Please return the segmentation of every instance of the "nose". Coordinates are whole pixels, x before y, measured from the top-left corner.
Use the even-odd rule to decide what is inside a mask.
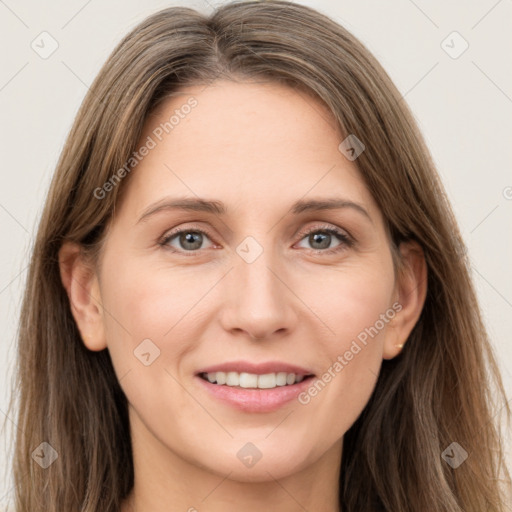
[[[264,340],[289,333],[296,324],[297,320],[297,312],[294,306],[295,296],[286,284],[286,277],[268,251],[264,251],[254,262],[248,263],[241,259],[235,263],[233,270],[228,274],[223,292],[225,292],[221,316],[221,324],[225,330],[236,335],[243,333],[252,340]]]

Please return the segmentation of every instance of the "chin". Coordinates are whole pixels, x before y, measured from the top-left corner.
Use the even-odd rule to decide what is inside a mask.
[[[195,462],[203,469],[216,474],[224,478],[227,477],[233,481],[243,482],[248,483],[267,482],[271,480],[284,478],[300,471],[307,466],[307,461],[299,457],[290,457],[292,450],[289,445],[281,445],[282,451],[280,452],[275,449],[269,447],[260,451],[261,455],[259,457],[254,449],[248,446],[246,449],[247,454],[253,449],[253,459],[243,453],[239,455],[240,449],[234,450],[218,451],[211,452],[208,460],[202,460]],[[302,446],[299,450],[303,450]],[[230,454],[233,451],[234,455]]]

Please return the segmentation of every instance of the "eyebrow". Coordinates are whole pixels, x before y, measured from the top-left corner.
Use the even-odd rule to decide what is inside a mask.
[[[190,211],[204,212],[217,215],[226,215],[227,209],[223,202],[215,200],[208,200],[200,198],[173,198],[167,197],[152,204],[146,208],[137,222],[145,221],[151,216],[161,211],[174,210],[174,209]],[[295,216],[305,212],[329,210],[336,210],[350,208],[366,217],[369,221],[373,223],[372,219],[367,211],[361,204],[341,198],[320,198],[308,200],[298,200],[291,206],[290,210]]]

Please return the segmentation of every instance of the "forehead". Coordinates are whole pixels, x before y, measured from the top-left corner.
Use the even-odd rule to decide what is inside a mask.
[[[320,195],[332,197],[338,195],[366,204],[369,210],[376,208],[359,172],[356,163],[347,159],[338,148],[343,139],[333,116],[322,102],[300,91],[275,83],[217,81],[209,85],[198,85],[182,88],[164,101],[158,107],[146,120],[137,148],[147,145],[152,147],[134,168],[125,196],[132,210],[140,212],[148,203],[166,195],[217,197],[224,202],[238,207],[257,208],[290,204],[303,197]]]
[[[165,124],[174,114],[173,125],[170,131],[177,145],[183,146],[184,150],[192,148],[197,150],[199,145],[208,149],[215,148],[230,150],[230,155],[244,157],[253,154],[262,158],[270,154],[274,157],[281,155],[291,158],[295,152],[313,157],[334,144],[336,149],[340,134],[332,115],[324,104],[312,96],[277,83],[265,82],[244,82],[238,83],[222,80],[206,86],[191,86],[175,92],[172,97],[161,103],[157,111],[146,120],[145,132],[149,133],[160,124]],[[186,108],[191,101],[195,103],[194,107]],[[223,155],[218,150],[212,157]],[[306,139],[310,140],[310,144],[304,145]]]

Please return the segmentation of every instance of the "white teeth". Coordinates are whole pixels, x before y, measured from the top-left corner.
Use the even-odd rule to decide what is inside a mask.
[[[286,380],[287,375],[286,372],[280,372],[276,374],[276,382],[277,386],[285,386],[287,383],[287,378]]]
[[[243,388],[248,388],[271,389],[280,386],[290,385],[301,382],[306,377],[303,375],[297,375],[294,373],[289,373],[283,372],[263,374],[262,375],[252,374],[244,372],[240,373],[234,372],[219,372],[203,374],[210,383],[215,383],[219,385],[225,385],[234,387],[239,386]]]
[[[268,389],[276,387],[276,375],[275,373],[272,373],[268,374],[258,375],[258,388]]]
[[[235,372],[228,372],[226,376],[226,384],[229,386],[239,386],[239,374]]]
[[[245,373],[240,373],[239,383],[240,387],[247,388],[253,388],[258,387],[258,376],[253,374]]]

